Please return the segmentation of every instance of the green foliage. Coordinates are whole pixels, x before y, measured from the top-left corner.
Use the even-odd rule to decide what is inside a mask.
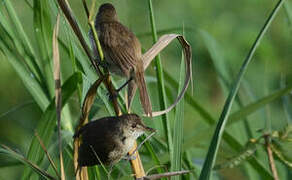
[[[55,180],[56,179],[47,173],[42,169],[37,166],[30,161],[25,158],[20,154],[12,150],[6,146],[1,145],[3,146],[0,147],[0,154],[4,154],[5,155],[10,156],[10,157],[18,160],[29,167],[33,170],[38,174],[39,174],[39,175],[51,180]]]
[[[178,171],[182,169],[183,144],[183,134],[184,112],[184,98],[183,98],[176,107],[176,114],[174,123],[174,127],[176,127],[173,131],[173,147],[174,145],[173,156],[169,158],[171,158],[171,171]],[[180,77],[178,91],[179,92],[182,88],[184,80],[183,76],[184,72],[184,65],[183,60],[182,58],[180,72]],[[175,176],[170,179],[177,180],[181,179],[177,176]]]
[[[222,164],[215,165],[213,169],[215,170],[227,168],[233,168],[241,163],[245,161],[253,155],[255,155],[254,154],[256,150],[256,142],[249,141],[245,146],[242,151],[236,156],[228,159],[226,163],[222,163]]]
[[[286,1],[283,8],[271,24],[275,11],[265,27],[260,31],[273,6],[270,2],[256,2],[249,0],[241,3],[226,1],[221,2],[164,0],[158,1],[145,0],[141,1],[127,0],[125,4],[118,2],[113,2],[117,9],[121,21],[135,32],[142,43],[143,49],[147,49],[156,41],[159,35],[166,33],[181,33],[182,21],[185,26],[185,37],[193,47],[193,67],[194,93],[190,87],[182,101],[168,114],[152,119],[144,118],[145,123],[157,129],[158,133],[153,137],[139,150],[145,170],[149,175],[171,171],[190,170],[190,174],[172,177],[176,179],[207,179],[212,175],[214,179],[226,179],[230,176],[240,179],[272,179],[264,145],[251,143],[250,138],[261,139],[262,133],[257,129],[265,129],[264,122],[270,123],[272,131],[264,132],[271,135],[271,145],[279,172],[288,172],[291,167],[291,120],[287,120],[291,114],[292,67],[291,40],[292,25],[291,16],[291,3]],[[57,135],[52,58],[52,34],[58,9],[56,2],[47,0],[20,1],[12,0],[2,0],[0,4],[0,89],[1,98],[0,107],[0,143],[10,145],[12,149],[0,146],[0,179],[32,179],[49,178],[53,179],[55,175],[39,143],[33,133],[37,131],[57,166],[59,162],[58,150],[56,140]],[[61,17],[59,41],[61,66],[62,98],[63,107],[62,118],[64,157],[66,177],[74,180],[72,137],[73,129],[78,121],[84,96],[91,85],[98,77],[62,13]],[[179,46],[174,43],[161,53],[146,71],[146,79],[154,110],[163,109],[174,100],[184,81],[184,64],[180,64],[181,56]],[[106,88],[102,86],[98,90],[91,117],[99,117],[115,114],[108,97]],[[88,30],[87,20],[80,1],[69,2],[85,37]],[[128,162],[122,161],[113,169],[112,178],[131,179],[131,169]],[[88,169],[90,179],[104,179],[108,176],[104,168],[96,166]],[[138,114],[142,112],[137,96],[133,103],[132,111]],[[243,67],[239,66],[248,49],[251,49]],[[114,83],[117,87],[125,81],[113,76]],[[16,107],[28,101],[33,101],[34,105]],[[281,179],[288,179],[287,173],[279,173]],[[257,34],[261,34],[253,46],[251,45]],[[232,172],[223,170],[227,168],[233,168]],[[279,83],[284,78],[284,86]],[[261,44],[257,43],[262,37]],[[252,57],[253,61],[247,66]],[[106,1],[98,1],[99,4]],[[124,98],[118,98],[122,102]],[[121,103],[123,109],[125,105]]]
[[[46,110],[43,114],[38,125],[36,129],[45,146],[48,147],[54,132],[54,130],[56,127],[56,113],[55,100],[54,98]],[[64,106],[72,94],[73,94],[77,87],[77,84],[81,83],[81,74],[76,73],[71,76],[64,84],[62,88],[62,99],[63,103],[62,105]],[[30,146],[30,148],[27,155],[28,160],[35,162],[38,164],[42,164],[41,163],[44,158],[44,153],[36,137],[34,137]],[[30,169],[26,169],[24,172],[23,178],[26,179],[30,179],[31,171]]]
[[[167,105],[166,99],[166,95],[164,83],[163,69],[161,60],[160,55],[159,55],[155,57],[156,81],[157,79],[158,87],[158,93],[160,105],[160,109],[166,109]],[[173,145],[171,132],[169,115],[167,114],[163,115],[162,114],[162,118],[164,130],[163,129],[166,139],[167,139],[167,143],[168,149],[170,156],[171,157],[173,153]],[[151,26],[151,30],[152,34],[153,44],[158,40],[157,35],[156,25],[155,21],[153,5],[152,4],[152,0],[148,0],[149,12]]]

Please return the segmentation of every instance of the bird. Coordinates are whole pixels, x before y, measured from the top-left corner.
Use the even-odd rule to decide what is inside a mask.
[[[150,128],[145,125],[140,117],[136,114],[125,114],[120,116],[116,116],[104,117],[97,120],[92,121],[88,123],[82,127],[75,133],[74,138],[81,138],[81,144],[78,150],[78,167],[98,165],[102,163],[103,165],[112,166],[120,161],[124,157],[126,157],[127,153],[132,149],[137,138],[142,135],[145,131],[155,132],[155,129]]]
[[[127,106],[129,109],[138,85],[140,97],[140,101],[142,105],[144,111],[146,115],[152,117],[152,108],[150,99],[148,93],[144,76],[144,69],[143,65],[141,49],[141,45],[138,39],[133,32],[128,29],[127,27],[120,23],[114,6],[110,3],[105,3],[100,6],[97,14],[95,20],[95,28],[104,54],[105,60],[105,65],[111,73],[127,78],[128,88],[128,97]],[[100,62],[99,54],[95,43],[94,38],[92,31],[90,31],[89,34],[90,39],[94,57]]]

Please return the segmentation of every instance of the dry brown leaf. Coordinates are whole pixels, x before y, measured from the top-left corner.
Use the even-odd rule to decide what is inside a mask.
[[[57,38],[59,30],[59,21],[60,17],[58,13],[56,24],[53,31],[53,52],[54,72],[55,88],[55,92],[56,112],[58,124],[58,130],[59,150],[60,163],[61,175],[61,180],[65,180],[65,175],[63,159],[62,151],[62,147],[61,128],[61,112],[62,106],[61,89],[60,70],[60,61],[58,43],[58,38]]]
[[[184,95],[186,91],[192,76],[191,65],[192,54],[191,47],[187,41],[186,41],[182,35],[176,34],[166,34],[168,35],[164,35],[161,37],[159,39],[147,52],[143,54],[142,58],[144,65],[144,69],[146,69],[154,58],[171,42],[175,39],[177,38],[179,41],[183,49],[184,54],[184,58],[186,66],[186,72],[184,85],[181,91],[174,102],[174,103],[164,110],[160,111],[152,112],[152,117],[158,116],[167,113],[172,110]],[[144,113],[143,116],[147,116]]]
[[[79,129],[88,122],[88,119],[89,113],[94,102],[95,96],[96,98],[96,93],[97,89],[102,82],[106,78],[102,76],[103,77],[101,77],[93,83],[87,92],[82,107],[81,117],[80,118],[79,123],[75,131],[76,132],[78,132]],[[74,141],[74,166],[77,173],[76,176],[76,180],[88,180],[87,169],[86,167],[82,168],[80,173],[77,172],[80,170],[78,166],[78,149],[80,145],[81,142],[79,138],[75,138]]]
[[[46,156],[50,163],[53,168],[53,169],[55,172],[58,178],[61,179],[61,177],[54,162],[49,153],[42,140],[38,134],[36,130],[35,132],[35,136],[36,136],[38,140],[40,145],[41,145],[42,148],[45,153]]]
[[[59,28],[59,16],[58,14],[56,24],[54,28],[53,35],[53,62],[54,66],[53,71],[54,71],[55,89],[55,101],[57,109],[57,119],[60,120],[61,104],[61,88],[60,71],[60,61],[59,54],[58,43],[57,39]]]
[[[105,78],[103,77],[101,77],[93,83],[89,89],[84,100],[82,108],[82,117],[85,121],[88,120],[89,113],[93,104],[94,100],[96,96],[96,93],[97,89],[101,83]],[[84,121],[83,124],[84,126]]]

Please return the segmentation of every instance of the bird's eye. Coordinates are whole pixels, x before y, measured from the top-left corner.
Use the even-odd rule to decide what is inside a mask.
[[[132,126],[132,128],[136,128],[137,124],[132,124],[131,128]]]

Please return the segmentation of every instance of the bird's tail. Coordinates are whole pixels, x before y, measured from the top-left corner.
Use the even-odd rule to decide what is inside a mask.
[[[132,102],[136,92],[137,88],[136,81],[135,83],[134,79],[128,83],[128,92],[127,96],[128,94],[127,98],[128,96],[127,101],[127,105],[128,113],[131,107]]]
[[[144,72],[143,65],[139,66],[138,66],[135,73],[135,81],[138,87],[140,96],[140,100],[143,108],[146,115],[152,117],[152,107],[151,103],[147,90],[146,83],[144,77]]]

